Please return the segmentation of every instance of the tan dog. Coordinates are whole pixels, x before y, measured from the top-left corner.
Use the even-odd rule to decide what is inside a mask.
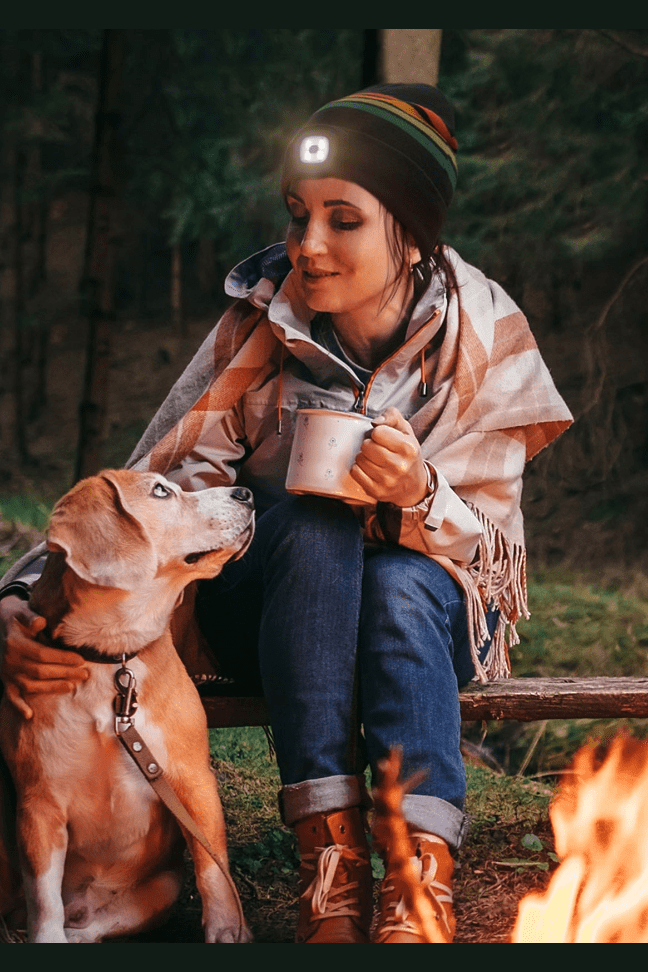
[[[227,561],[241,555],[249,544],[255,523],[250,491],[237,487],[186,493],[157,474],[110,470],[78,484],[59,502],[52,515],[48,539],[50,553],[45,572],[33,591],[31,607],[47,619],[49,636],[70,647],[89,646],[112,663],[88,661],[89,679],[71,694],[29,696],[34,718],[26,721],[5,698],[0,705],[0,744],[17,793],[16,831],[29,942],[93,942],[146,929],[163,920],[179,894],[183,878],[181,829],[118,740],[115,728],[115,677],[123,654],[134,655],[126,664],[136,677],[139,705],[134,720],[138,731],[163,768],[167,779],[221,859],[220,867],[189,832],[183,832],[193,856],[207,942],[243,942],[251,940],[227,866],[224,823],[215,778],[210,768],[206,722],[200,699],[175,650],[169,632],[170,619],[187,583],[217,575]],[[6,793],[0,796],[4,841],[0,848],[0,906],[4,914],[15,909],[18,899],[10,886],[15,859]]]

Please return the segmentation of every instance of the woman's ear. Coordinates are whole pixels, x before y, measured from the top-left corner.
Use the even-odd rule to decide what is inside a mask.
[[[410,233],[407,233],[407,242],[409,254],[409,261],[410,269],[421,261],[422,257],[419,249]]]

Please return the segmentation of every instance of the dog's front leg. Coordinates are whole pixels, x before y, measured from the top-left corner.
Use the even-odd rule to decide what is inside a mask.
[[[251,943],[252,937],[244,918],[239,898],[230,874],[226,858],[222,858],[222,866],[216,864],[199,843],[187,835],[188,841],[194,862],[197,886],[202,900],[202,920],[206,943]]]
[[[62,897],[62,887],[68,843],[67,829],[61,814],[47,802],[47,795],[41,792],[36,800],[23,801],[17,815],[17,831],[24,890],[27,909],[27,925],[28,943],[67,943],[64,927],[64,907]]]
[[[201,896],[203,911],[203,924],[206,943],[246,943],[251,941],[251,935],[243,916],[240,900],[229,871],[223,814],[215,779],[210,769],[206,768],[203,778],[199,782],[195,773],[192,786],[187,786],[186,782],[175,781],[176,791],[216,853],[220,863],[216,863],[196,838],[183,827],[183,832],[194,862],[197,887]]]

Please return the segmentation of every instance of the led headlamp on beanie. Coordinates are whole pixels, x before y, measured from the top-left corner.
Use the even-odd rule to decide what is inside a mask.
[[[303,178],[337,178],[356,183],[374,195],[385,207],[412,235],[424,258],[431,256],[456,185],[457,170],[453,107],[437,88],[422,84],[382,84],[325,105],[315,113],[290,142],[285,156],[281,190],[285,197],[291,184]]]

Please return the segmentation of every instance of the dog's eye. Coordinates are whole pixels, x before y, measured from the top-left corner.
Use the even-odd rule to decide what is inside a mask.
[[[166,498],[172,495],[172,491],[163,484],[159,482],[153,486],[152,493],[155,497],[160,498]]]

